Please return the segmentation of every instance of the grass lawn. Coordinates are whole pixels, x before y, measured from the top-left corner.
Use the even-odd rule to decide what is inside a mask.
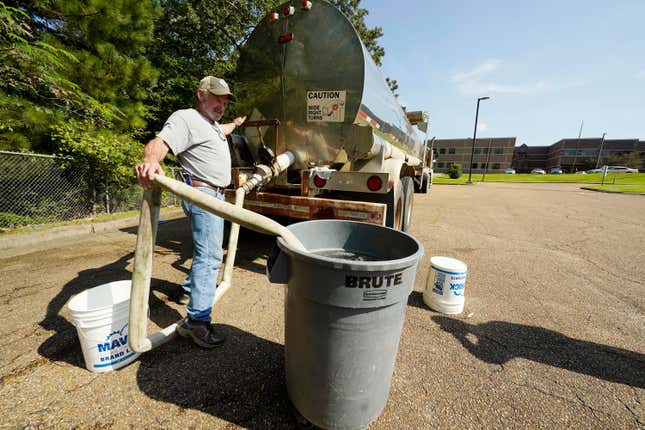
[[[600,184],[602,180],[601,173],[595,174],[565,174],[557,175],[547,174],[543,175],[537,174],[486,174],[485,178],[485,182],[532,182],[565,183]],[[631,174],[623,174],[608,174],[605,178],[605,185],[641,185],[645,186],[645,173]],[[469,174],[465,173],[459,179],[451,179],[445,174],[435,174],[433,177],[433,184],[463,184],[467,182]],[[472,182],[481,182],[483,174],[472,174]]]
[[[628,193],[645,194],[645,185],[592,185],[583,187],[584,189],[595,190],[610,191],[624,193]]]
[[[131,210],[133,211],[120,212],[109,214],[102,214],[92,218],[88,217],[88,218],[65,221],[55,222],[30,226],[26,226],[10,229],[0,230],[0,235],[17,234],[34,231],[35,230],[44,230],[63,226],[85,224],[98,223],[122,219],[137,216],[139,216],[139,210]],[[164,207],[160,209],[161,213],[176,210],[182,208],[179,206],[171,206],[169,207]]]

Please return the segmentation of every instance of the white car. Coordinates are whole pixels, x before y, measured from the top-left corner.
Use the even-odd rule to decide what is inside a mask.
[[[540,168],[536,168],[531,171],[531,174],[546,174],[545,170]]]
[[[504,173],[507,174],[514,174],[516,173],[515,169],[511,168],[507,168],[509,169],[505,169]]]
[[[623,166],[607,166],[607,173],[638,173],[638,170],[636,169]],[[598,168],[596,169],[592,169],[587,171],[587,173],[602,173],[603,169],[604,168]]]
[[[631,168],[623,166],[608,166],[607,171],[609,173],[638,173],[638,169]]]

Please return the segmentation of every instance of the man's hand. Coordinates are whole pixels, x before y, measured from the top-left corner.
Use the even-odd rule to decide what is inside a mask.
[[[237,128],[238,127],[241,126],[245,121],[247,117],[245,116],[241,117],[238,117],[233,120],[233,122]]]
[[[220,124],[224,132],[227,136],[232,133],[235,129],[237,127],[241,126],[245,121],[247,117],[243,116],[244,117],[238,117],[234,119],[231,123],[224,124]]]
[[[163,160],[169,149],[168,145],[158,136],[148,142],[145,147],[143,162],[134,166],[138,181],[144,189],[152,189],[154,176],[157,174],[165,176],[163,171],[160,165],[160,161]]]
[[[153,180],[156,174],[160,175],[165,176],[164,172],[159,163],[155,161],[149,162],[144,162],[139,164],[135,166],[135,169],[137,176],[138,181],[143,188],[147,190],[153,187]]]

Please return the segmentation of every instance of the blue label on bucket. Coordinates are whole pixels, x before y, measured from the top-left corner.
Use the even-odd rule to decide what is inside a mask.
[[[437,272],[435,277],[433,289],[432,291],[437,294],[442,295],[443,295],[443,287],[445,280],[446,276],[442,273],[441,272]]]
[[[448,298],[452,296],[460,298],[464,296],[464,292],[466,279],[466,275],[464,272],[456,273],[438,270],[433,267],[431,268],[435,270],[435,276],[432,291],[436,294]]]
[[[101,364],[93,364],[93,368],[100,368],[110,366],[126,360],[136,353],[129,350],[127,330],[128,322],[119,330],[112,332],[106,337],[105,342],[97,344],[97,347],[99,354],[98,360]]]

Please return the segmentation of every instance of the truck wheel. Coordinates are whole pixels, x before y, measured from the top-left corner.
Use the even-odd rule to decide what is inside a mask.
[[[430,179],[430,175],[426,173],[422,174],[422,179],[420,188],[419,192],[425,195],[428,191]]]
[[[411,226],[412,220],[412,215],[414,195],[414,180],[410,177],[405,177],[400,180],[402,186],[403,196],[403,205],[402,214],[401,231],[407,232]]]
[[[386,226],[399,230],[401,229],[404,201],[402,181],[399,181],[388,193],[376,201],[387,204],[386,217]]]

